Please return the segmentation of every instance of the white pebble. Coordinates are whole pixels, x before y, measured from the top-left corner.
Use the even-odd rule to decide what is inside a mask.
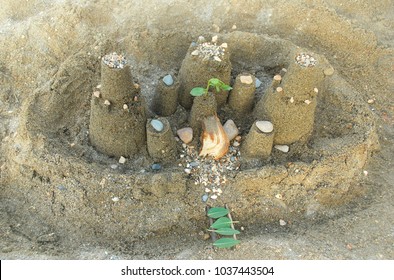
[[[261,86],[262,82],[257,78],[255,80],[255,87],[257,88]]]
[[[294,98],[292,96],[290,99],[290,103],[294,103]]]
[[[289,146],[287,145],[275,145],[274,148],[285,153],[287,153],[289,150]]]
[[[212,191],[208,188],[205,188],[205,192],[208,193]]]
[[[256,127],[262,132],[266,133],[270,133],[272,132],[274,128],[273,129],[273,124],[271,122],[267,121],[257,121],[256,123]]]
[[[308,105],[313,101],[308,100],[303,101]]]
[[[233,144],[234,147],[237,147],[241,144],[237,141],[234,141]]]
[[[104,101],[104,105],[110,106],[108,105],[112,104],[107,100]]]
[[[368,175],[368,171],[366,170],[363,171],[365,177],[366,176]]]
[[[217,42],[218,38],[218,36],[216,35],[212,37],[212,42],[215,43]]]
[[[314,92],[317,93],[318,93],[318,88],[314,88]]]
[[[215,194],[213,195],[211,195],[211,199],[216,200],[218,196]]]
[[[282,92],[283,90],[283,88],[281,87],[277,87],[276,90],[278,93]]]
[[[237,29],[237,26],[234,24],[232,27],[233,30]]]
[[[281,194],[277,194],[274,196],[278,199],[282,199],[283,198]]]
[[[222,61],[218,56],[214,56],[214,60],[220,62]]]
[[[100,98],[100,92],[98,91],[94,91],[93,93],[94,97],[99,98]]]
[[[286,221],[285,221],[281,219],[280,218],[279,223],[281,226],[285,226],[287,224]]]
[[[126,104],[124,104],[123,107],[124,110],[127,110],[128,109],[128,105]]]
[[[126,162],[126,158],[122,156],[121,156],[119,160],[120,165],[121,164],[124,164]]]
[[[154,119],[151,121],[151,125],[156,131],[161,132],[164,128],[164,126],[162,122],[158,120]]]
[[[191,55],[195,56],[199,55],[199,51],[198,50],[194,50],[191,54]]]
[[[191,173],[191,169],[189,168],[185,168],[184,170],[186,174],[190,174]]]
[[[119,201],[119,197],[113,197],[112,200],[114,202],[118,202]]]
[[[222,43],[220,46],[223,48],[228,48],[228,44],[226,43]]]

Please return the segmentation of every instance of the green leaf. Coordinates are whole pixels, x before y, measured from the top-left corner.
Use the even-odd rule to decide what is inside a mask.
[[[200,96],[204,94],[205,94],[205,89],[201,87],[196,87],[192,89],[190,93],[193,96]]]
[[[220,85],[220,81],[221,82],[219,79],[215,78],[211,78],[209,81],[209,84],[216,87],[216,86]]]
[[[224,216],[228,214],[229,212],[229,210],[223,207],[213,207],[215,208],[210,208],[207,214],[208,216],[208,217],[216,219]]]
[[[232,222],[228,217],[222,217],[217,220],[211,225],[211,228],[217,229],[224,228],[229,228],[231,226]]]
[[[217,92],[220,92],[221,89],[219,85],[216,85],[215,87]]]
[[[222,90],[227,91],[232,90],[232,87],[228,85],[223,85],[222,88]]]
[[[221,235],[230,235],[239,234],[241,233],[237,230],[230,228],[223,228],[219,229],[213,231]]]
[[[229,248],[236,245],[240,243],[240,241],[232,238],[221,238],[214,242],[213,245],[219,248]]]

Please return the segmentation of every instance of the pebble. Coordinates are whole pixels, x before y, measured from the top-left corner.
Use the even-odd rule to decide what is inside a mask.
[[[214,200],[216,200],[218,196],[215,194],[213,194],[213,196],[212,194],[210,198]]]
[[[233,144],[234,147],[236,147],[240,146],[240,143],[238,141],[234,141]]]
[[[228,138],[229,138],[229,141],[233,140],[239,133],[239,131],[233,120],[229,119],[229,121],[228,119],[224,125],[223,124],[223,129],[224,129],[226,133]]]
[[[368,176],[368,171],[366,170],[363,171],[364,176]]]
[[[126,104],[124,104],[123,107],[124,110],[127,110],[128,109],[128,105]]]
[[[295,59],[296,59],[296,61],[300,66],[307,67],[312,67],[316,65],[317,60],[310,55],[309,54],[301,53],[297,55]]]
[[[239,135],[235,137],[235,140],[239,142],[241,141],[242,137]]]
[[[161,132],[164,128],[164,126],[162,122],[158,120],[155,119],[151,121],[151,125],[156,131]]]
[[[253,81],[252,77],[248,75],[249,76],[240,76],[240,79],[241,83],[246,84],[252,84],[253,82]]]
[[[323,73],[325,74],[323,75],[330,76],[334,74],[334,69],[333,67],[329,67],[329,68],[324,69]]]
[[[261,132],[266,133],[271,133],[273,130],[273,124],[271,122],[267,121],[257,121],[256,124],[257,127]]]
[[[113,164],[109,166],[113,169],[117,169],[118,165],[117,164]]]
[[[281,87],[277,87],[276,90],[278,93],[282,92],[283,90],[283,88]]]
[[[122,55],[115,52],[112,53],[107,55],[106,55],[102,58],[103,62],[108,66],[112,68],[116,68],[121,69],[127,64],[126,58]]]
[[[219,46],[223,48],[228,48],[228,44],[227,43],[223,43]]]
[[[104,101],[104,105],[110,106],[108,105],[112,104],[107,100]]]
[[[314,88],[314,92],[317,93],[318,93],[319,89],[318,91],[318,88]]]
[[[209,197],[208,194],[204,194],[202,197],[202,201],[205,202],[207,201]]]
[[[287,145],[275,145],[274,148],[285,153],[287,153],[289,150],[289,146]]]
[[[308,105],[313,101],[308,100],[303,101]]]
[[[96,98],[100,98],[100,92],[98,91],[94,91],[93,94]]]
[[[233,30],[237,29],[237,26],[234,24],[232,27]]]
[[[118,202],[119,201],[119,197],[113,197],[112,200],[114,202]]]
[[[287,224],[286,221],[285,221],[281,219],[280,218],[279,223],[281,226],[285,226]]]
[[[211,189],[207,188],[205,188],[205,192],[207,193],[211,192]]]
[[[157,163],[151,165],[151,169],[157,171],[161,169],[161,165]]]
[[[192,141],[193,137],[193,132],[192,128],[188,127],[187,127],[177,130],[177,134],[182,141],[186,144],[190,143]]]
[[[124,164],[126,162],[126,158],[122,156],[121,156],[119,160],[120,165],[121,164]]]
[[[167,75],[162,79],[164,83],[168,86],[169,86],[173,85],[174,81],[171,75],[169,74]]]
[[[62,191],[65,190],[67,190],[66,187],[65,187],[62,185],[58,185],[57,188]]]
[[[292,96],[290,99],[290,103],[294,103],[294,98]]]
[[[213,36],[211,41],[214,43],[216,43],[218,39],[218,36],[216,35],[214,36]]]
[[[191,173],[191,169],[189,168],[185,168],[184,170],[186,174],[190,174]]]
[[[257,88],[261,86],[262,82],[257,78],[255,80],[255,87]]]
[[[367,101],[368,104],[372,104],[376,101],[374,99],[370,99]]]
[[[199,51],[198,50],[194,50],[191,54],[191,55],[195,56],[199,55]]]
[[[214,56],[214,60],[220,62],[222,61],[218,56]]]

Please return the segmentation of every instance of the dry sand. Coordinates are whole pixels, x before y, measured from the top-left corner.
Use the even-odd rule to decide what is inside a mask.
[[[116,1],[55,1],[37,0],[23,1],[3,1],[0,15],[0,150],[0,259],[247,259],[394,259],[394,253],[394,161],[394,105],[392,99],[394,87],[394,5],[392,1],[355,0],[346,2],[337,0],[296,1],[214,1],[192,1],[186,5],[183,1]],[[24,155],[33,155],[46,139],[38,137],[34,144],[16,134],[21,124],[30,120],[20,117],[23,104],[33,104],[34,92],[46,85],[54,76],[59,83],[48,85],[54,90],[67,88],[76,93],[71,111],[52,107],[54,119],[48,121],[48,129],[54,124],[78,120],[78,112],[85,109],[74,104],[87,99],[76,94],[85,90],[82,84],[67,84],[67,78],[73,71],[64,67],[71,59],[76,68],[93,74],[91,84],[98,84],[97,62],[103,51],[112,47],[136,54],[133,62],[138,68],[141,85],[152,83],[145,77],[154,74],[161,75],[178,68],[190,41],[201,34],[226,33],[233,31],[236,25],[236,30],[261,34],[284,39],[324,55],[337,71],[358,93],[376,119],[381,150],[372,153],[360,184],[367,191],[357,199],[310,219],[296,219],[281,227],[278,222],[245,225],[241,246],[234,250],[214,250],[197,232],[169,235],[153,235],[125,242],[116,240],[116,232],[111,239],[90,239],[62,236],[61,230],[55,236],[41,233],[51,231],[35,214],[34,210],[23,207],[24,201],[14,201],[9,196],[11,188],[25,188],[9,178],[12,149],[21,150]],[[88,65],[78,65],[78,58],[84,61],[89,56],[94,62]],[[159,45],[157,38],[161,38],[167,45]],[[46,179],[40,178],[43,188]],[[35,191],[31,186],[26,191]]]

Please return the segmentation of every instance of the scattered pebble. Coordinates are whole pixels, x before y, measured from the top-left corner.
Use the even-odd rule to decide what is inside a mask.
[[[126,104],[124,104],[123,107],[124,110],[127,110],[128,109],[128,105]]]
[[[117,169],[118,165],[117,164],[113,164],[109,166],[113,169]]]
[[[304,103],[306,103],[308,105],[313,101],[307,100],[305,100]]]
[[[285,153],[287,153],[289,150],[289,146],[287,145],[275,145],[274,148]]]
[[[238,141],[234,141],[233,144],[234,147],[236,147],[240,146],[240,143]]]
[[[233,30],[237,29],[237,26],[234,24],[232,27]]]
[[[186,174],[190,174],[191,173],[191,169],[189,168],[185,168],[184,170]]]
[[[213,196],[212,194],[210,198],[214,200],[215,200],[219,197],[215,194],[213,194]]]
[[[207,201],[209,197],[208,194],[204,194],[202,197],[202,201],[204,202],[208,202]]]
[[[240,231],[242,231],[246,230],[245,229],[242,225],[240,229],[242,230]]]
[[[374,99],[370,99],[367,101],[368,104],[372,104],[376,101]]]
[[[274,196],[278,199],[282,200],[282,198],[283,198],[281,194],[277,194]]]
[[[186,144],[190,143],[192,141],[193,137],[193,132],[192,128],[188,127],[184,127],[186,128],[182,128],[178,130],[177,129],[177,134],[182,141]]]
[[[306,67],[312,67],[316,65],[317,61],[315,58],[308,54],[302,53],[301,53],[297,55],[295,59],[297,63],[301,66]]]
[[[151,125],[156,131],[161,132],[164,128],[164,126],[162,122],[158,120],[154,119],[151,121]]]
[[[368,171],[366,170],[363,171],[365,177],[366,176],[368,175]]]
[[[292,96],[290,99],[290,103],[294,103],[294,98]]]
[[[266,133],[270,133],[272,132],[274,128],[273,129],[273,124],[271,122],[267,121],[257,121],[256,124],[257,127],[261,132]]]
[[[319,89],[318,91],[318,88],[314,88],[314,92],[317,93],[318,93]]]
[[[231,141],[239,134],[239,131],[233,120],[229,119],[229,121],[228,119],[224,125],[223,124],[223,129],[224,129],[228,137],[230,142]]]
[[[218,39],[218,36],[216,35],[214,36],[213,36],[211,41],[214,43],[216,43]]]
[[[323,73],[325,74],[323,75],[330,76],[334,74],[334,69],[333,67],[329,67],[329,68],[324,69]]]
[[[199,55],[199,51],[198,50],[194,50],[191,54],[191,55],[195,56]]]
[[[287,224],[286,221],[285,221],[281,219],[280,218],[279,223],[281,226],[285,226]]]
[[[223,43],[219,46],[223,48],[228,48],[228,44],[227,43]]]
[[[151,169],[155,171],[157,171],[161,169],[161,165],[157,163],[155,163],[151,165]]]
[[[113,197],[112,200],[114,202],[118,202],[119,201],[119,197]]]
[[[199,39],[199,43],[197,46],[196,50],[194,50],[191,54],[194,56],[198,56],[202,57],[203,60],[213,60],[220,61],[224,54],[228,44],[224,45],[222,44],[219,46],[216,45],[216,41],[210,42],[206,42]],[[217,36],[214,36],[213,39],[217,38]]]
[[[98,89],[99,89],[103,86],[100,84],[95,87]]]
[[[99,91],[94,91],[93,93],[94,97],[99,98],[100,98],[100,94],[101,95]]]
[[[111,104],[110,101],[106,100],[104,101],[104,105],[109,106]]]
[[[257,78],[255,80],[255,87],[257,88],[261,86],[262,82]]]
[[[239,142],[241,141],[242,137],[239,135],[235,137],[235,140]]]
[[[214,60],[220,62],[222,61],[218,56],[214,56]]]
[[[122,55],[118,54],[115,52],[112,53],[107,55],[105,55],[102,59],[102,61],[108,66],[112,68],[116,68],[121,69],[127,64],[126,58]]]
[[[252,84],[253,82],[253,78],[249,75],[245,76],[240,76],[240,79],[241,83],[246,84]]]
[[[277,87],[276,90],[278,93],[282,92],[283,90],[283,88],[281,87]]]
[[[164,76],[162,80],[163,80],[164,83],[168,86],[169,86],[173,85],[174,81],[172,76],[169,74],[165,76]]]
[[[205,188],[205,192],[207,193],[211,192],[211,189],[207,188]]]
[[[122,156],[121,156],[119,160],[120,165],[121,164],[124,164],[126,162],[126,158]]]

